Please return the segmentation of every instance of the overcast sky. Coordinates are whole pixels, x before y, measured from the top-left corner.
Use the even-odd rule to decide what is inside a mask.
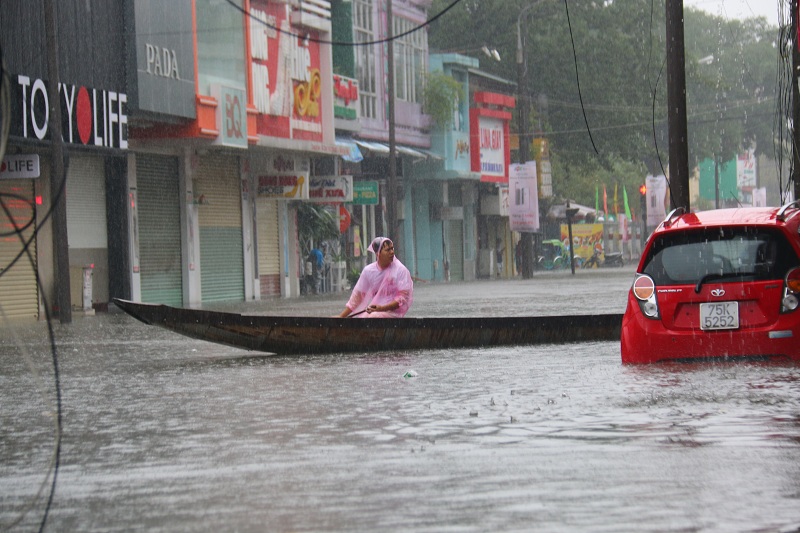
[[[696,8],[701,9],[714,15],[730,19],[736,18],[741,19],[761,16],[766,18],[770,24],[777,26],[780,3],[784,0],[684,0],[684,7],[690,6]],[[788,19],[788,8],[786,16]]]

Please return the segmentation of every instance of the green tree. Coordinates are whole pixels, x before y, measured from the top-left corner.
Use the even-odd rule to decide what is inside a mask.
[[[629,194],[637,188],[646,173],[659,173],[668,166],[665,12],[664,0],[609,0],[594,2],[543,0],[520,17],[522,8],[531,5],[530,0],[464,0],[431,26],[429,40],[431,50],[479,50],[482,45],[498,49],[505,62],[483,61],[480,68],[507,79],[517,80],[516,54],[518,21],[524,38],[525,76],[519,98],[530,98],[532,133],[548,136],[553,163],[553,180],[555,193],[593,206],[595,183],[603,179],[608,186],[616,182],[627,184]],[[778,30],[762,20],[727,21],[687,7],[685,14],[686,69],[690,164],[719,153],[728,157],[754,144],[758,153],[772,153],[777,88]],[[452,2],[447,0],[434,0],[430,13],[437,13]]]

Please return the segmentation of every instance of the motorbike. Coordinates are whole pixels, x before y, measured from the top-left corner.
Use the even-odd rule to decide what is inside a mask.
[[[585,261],[582,268],[607,267],[620,267],[624,266],[624,258],[621,252],[604,253],[602,262],[600,259],[601,250],[595,249],[592,256]]]

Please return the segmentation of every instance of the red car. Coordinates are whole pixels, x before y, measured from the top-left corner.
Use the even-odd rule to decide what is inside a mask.
[[[759,359],[782,358],[800,361],[800,234],[800,200],[779,208],[737,208],[691,213],[675,210],[661,223],[648,240],[639,263],[628,299],[621,330],[621,355],[623,363],[650,363],[664,361],[753,358]]]

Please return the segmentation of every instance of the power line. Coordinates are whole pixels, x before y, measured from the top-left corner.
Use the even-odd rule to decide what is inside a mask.
[[[272,30],[293,37],[306,39],[310,42],[335,46],[347,46],[351,47],[360,46],[368,46],[392,42],[422,29],[433,23],[458,4],[462,0],[455,0],[449,5],[426,22],[404,32],[385,38],[376,40],[361,42],[335,41],[315,38],[287,31],[254,17],[243,8],[238,5],[232,0],[225,0],[227,3],[247,17]]]

